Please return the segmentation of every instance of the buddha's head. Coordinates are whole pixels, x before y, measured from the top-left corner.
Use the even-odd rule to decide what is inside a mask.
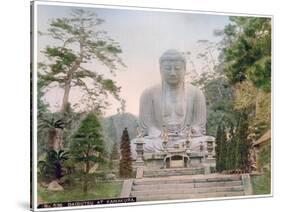
[[[160,69],[162,80],[163,81],[172,86],[174,86],[178,85],[185,80],[184,79],[184,78],[186,70],[186,61],[184,55],[180,52],[176,50],[172,49],[165,51],[160,58]]]

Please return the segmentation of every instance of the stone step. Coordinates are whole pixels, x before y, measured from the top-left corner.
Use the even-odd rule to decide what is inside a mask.
[[[176,168],[171,168],[155,169],[151,168],[149,169],[145,169],[145,171],[160,171],[167,172],[178,171],[189,170],[193,170],[205,168],[202,166],[195,166],[197,167],[192,167]]]
[[[131,196],[137,196],[135,197],[142,196],[154,196],[166,194],[166,195],[181,194],[197,194],[206,193],[225,192],[237,192],[244,191],[244,190],[243,186],[239,185],[241,186],[231,186],[215,187],[195,188],[197,189],[191,188],[187,189],[183,188],[178,189],[172,188],[167,189],[151,190],[131,191]]]
[[[164,177],[150,178],[135,179],[133,183],[133,185],[155,185],[162,184],[160,185],[167,184],[177,184],[196,183],[202,183],[219,182],[238,181],[242,180],[240,175],[226,175],[212,174],[210,175],[205,175],[177,176]]]
[[[156,184],[158,183],[152,184],[134,184],[132,188],[132,191],[143,191],[147,190],[148,191],[157,190],[174,188],[175,189],[182,189],[201,188],[220,187],[227,186],[225,187],[234,186],[241,186],[242,184],[241,180],[236,180],[238,181],[228,181],[208,182],[200,182],[195,183],[191,182],[181,182],[177,184],[172,183]]]
[[[146,201],[165,200],[169,200],[188,199],[198,199],[205,198],[224,197],[243,196],[245,196],[244,191],[236,191],[232,192],[218,192],[206,193],[188,194],[166,194],[150,196],[146,195],[142,196],[138,196],[136,197],[137,201]]]
[[[153,177],[170,176],[176,176],[189,175],[193,175],[204,174],[204,168],[194,168],[192,169],[174,170],[166,170],[148,171],[144,171],[144,177]]]

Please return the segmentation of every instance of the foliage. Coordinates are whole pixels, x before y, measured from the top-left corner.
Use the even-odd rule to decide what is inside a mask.
[[[248,172],[250,168],[249,156],[250,144],[249,140],[247,139],[248,133],[248,116],[246,112],[239,112],[231,119],[225,117],[222,121],[217,131],[216,148],[216,167],[219,172],[226,170],[233,171],[237,171]]]
[[[217,67],[213,70],[216,72],[212,73],[204,72],[200,77],[195,83],[198,86],[200,86],[204,93],[206,98],[207,110],[208,115],[207,118],[207,134],[215,136],[216,134],[217,128],[220,122],[225,115],[232,112],[233,108],[233,90],[227,81],[225,77],[220,71],[221,67]]]
[[[46,46],[43,52],[49,62],[39,63],[40,72],[38,73],[39,78],[43,80],[46,86],[58,86],[64,89],[64,94],[61,111],[64,112],[69,104],[69,96],[71,88],[78,87],[85,93],[84,98],[79,102],[84,102],[91,109],[99,111],[106,107],[109,103],[107,97],[111,95],[121,102],[119,95],[120,89],[112,79],[105,78],[95,70],[86,69],[86,65],[95,61],[105,66],[114,76],[119,64],[125,66],[119,56],[122,52],[121,48],[118,43],[106,35],[106,32],[99,29],[99,26],[105,21],[97,17],[95,13],[82,9],[73,9],[69,17],[52,19],[47,33],[40,32],[40,35],[46,35],[51,37],[58,44],[54,46]]]
[[[90,170],[93,164],[103,163],[105,160],[103,156],[104,148],[102,133],[102,128],[98,118],[95,113],[91,112],[87,116],[81,123],[77,131],[74,135],[72,141],[70,145],[70,151],[72,156],[77,163],[81,163],[84,167],[83,172],[84,173],[81,179],[83,183],[83,187],[84,193],[87,193],[90,181],[92,182],[91,178],[95,178],[93,174],[90,173]]]
[[[215,149],[216,155],[216,169],[219,173],[220,172],[223,170],[224,166],[223,164],[225,159],[225,152],[226,136],[225,129],[223,124],[222,124],[218,126],[216,138],[216,145]]]
[[[38,78],[37,81],[37,114],[38,126],[37,124],[38,129],[37,134],[38,134],[37,139],[37,149],[38,157],[45,152],[44,150],[45,146],[48,141],[48,131],[42,126],[43,127],[38,127],[40,124],[44,122],[43,120],[45,115],[48,113],[49,113],[48,107],[49,105],[43,100],[43,96],[44,94],[43,90],[45,86],[45,82],[40,78]],[[33,74],[31,71],[31,84],[30,86],[31,96],[33,96],[33,85],[32,87],[33,79]],[[33,108],[32,101],[29,103],[31,103],[30,107]],[[31,120],[32,118],[32,114],[33,112],[31,110]]]
[[[223,113],[227,118],[221,119],[220,127],[217,130],[217,168],[219,171],[228,170],[233,170],[250,171],[249,153],[253,141],[257,139],[267,130],[271,127],[271,96],[270,92],[271,82],[271,24],[269,18],[237,17],[230,17],[231,23],[218,33],[219,36],[223,36],[222,44],[223,48],[221,64],[222,68],[220,73],[225,76],[232,91],[232,95],[230,101],[229,113]]]
[[[58,152],[54,150],[48,150],[47,153],[46,159],[44,160],[39,161],[38,164],[39,176],[45,180],[49,180],[48,181],[59,179],[58,180],[64,175],[63,172],[63,162],[69,159],[69,153],[64,151],[65,150],[59,150]]]
[[[48,106],[49,106],[43,99],[44,94],[44,90],[43,92],[45,85],[46,87],[46,83],[42,78],[38,77],[37,82],[37,103],[38,119],[40,119],[43,115],[44,114],[45,114],[49,112],[48,110]],[[31,77],[31,81],[33,80]],[[31,91],[32,93],[32,89],[31,88]],[[31,87],[32,88],[32,84]]]
[[[235,94],[234,109],[239,110],[250,110],[252,114],[253,112],[253,117],[251,121],[251,125],[254,127],[269,129],[270,128],[271,116],[271,94],[267,92],[265,92],[255,87],[252,82],[246,80],[236,85]]]
[[[228,45],[224,49],[224,58],[226,65],[225,73],[232,84],[234,84],[248,80],[252,82],[254,86],[266,92],[271,90],[271,18],[239,17],[230,17],[231,22],[224,30],[225,39],[228,41]]]
[[[119,166],[119,176],[124,178],[128,178],[132,177],[133,173],[132,164],[131,150],[130,145],[130,140],[127,128],[125,128],[122,135],[120,147],[121,153],[121,158]]]
[[[50,115],[52,116],[47,116],[43,117],[40,119],[40,123],[38,125],[38,129],[44,128],[48,129],[55,128],[64,129],[66,124],[69,124],[70,123],[70,119],[68,123],[65,123],[67,122],[63,120],[63,118],[56,117],[56,115],[54,114]]]
[[[259,160],[258,158],[261,167],[266,168],[266,167],[269,168],[271,161],[271,146],[269,141],[269,144],[266,145],[259,154]]]

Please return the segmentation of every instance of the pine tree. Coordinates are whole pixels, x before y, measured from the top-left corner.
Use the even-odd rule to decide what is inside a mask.
[[[104,143],[102,133],[102,128],[98,118],[96,114],[92,112],[87,115],[87,116],[82,122],[78,130],[73,137],[72,142],[70,146],[70,150],[71,154],[75,161],[84,165],[83,177],[82,175],[81,180],[83,183],[83,190],[86,195],[90,183],[95,181],[90,179],[95,177],[93,174],[90,174],[90,170],[93,165],[97,163],[103,163],[105,160],[103,156],[104,150]]]
[[[225,27],[224,31],[225,39],[228,43],[224,51],[224,61],[226,64],[224,71],[232,84],[244,81],[249,80],[258,88],[266,92],[270,92],[271,88],[271,18],[241,17],[230,17],[230,24]]]
[[[221,171],[226,170],[226,168],[228,164],[228,155],[229,155],[227,147],[227,136],[226,127],[223,125],[221,145]]]
[[[127,178],[128,178],[132,177],[133,173],[132,164],[132,159],[130,145],[130,141],[128,132],[127,128],[125,128],[122,135],[121,139],[121,143],[120,147],[121,151],[121,158],[120,162],[119,173],[120,177]]]
[[[238,131],[239,145],[239,158],[236,158],[240,160],[240,169],[244,171],[248,171],[249,165],[248,157],[250,145],[249,146],[249,142],[247,138],[248,133],[248,117],[246,113],[244,112],[245,113],[241,113],[240,118],[239,128]]]
[[[249,155],[250,144],[247,138],[248,132],[248,116],[246,112],[240,112],[235,115],[234,120],[222,120],[219,126],[217,131],[216,142],[216,168],[218,172],[225,170],[235,171],[240,170],[245,172],[249,170],[250,162],[249,164],[249,159],[248,155]],[[226,136],[228,132],[229,136]],[[235,127],[236,130],[234,130],[234,125]]]
[[[217,129],[216,138],[216,145],[215,149],[216,155],[216,170],[220,172],[221,170],[221,153],[222,137],[222,129],[220,124]]]

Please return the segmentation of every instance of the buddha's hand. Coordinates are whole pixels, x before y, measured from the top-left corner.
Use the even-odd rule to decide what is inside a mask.
[[[203,131],[201,126],[197,126],[196,124],[196,126],[192,126],[191,128],[191,132],[192,136],[199,136],[203,135]]]
[[[148,136],[146,137],[153,138],[159,138],[161,136],[161,132],[158,128],[154,127],[150,127],[148,131]]]

